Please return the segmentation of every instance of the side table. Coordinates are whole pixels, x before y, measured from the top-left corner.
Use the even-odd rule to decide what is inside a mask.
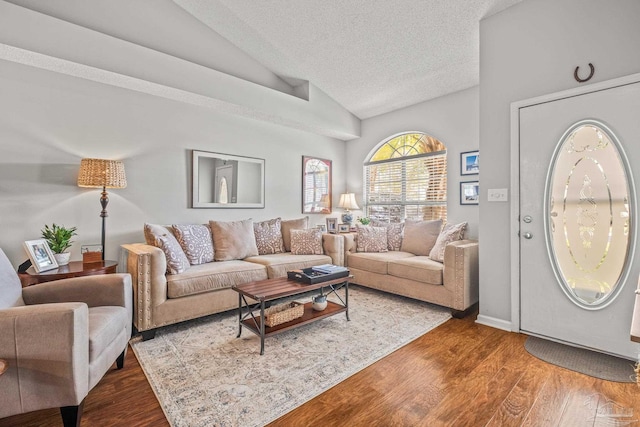
[[[81,261],[72,261],[67,265],[61,266],[56,269],[49,270],[38,273],[33,267],[29,267],[24,273],[18,273],[22,286],[25,287],[45,282],[68,278],[85,276],[116,273],[117,262],[105,260],[89,263],[84,263]]]

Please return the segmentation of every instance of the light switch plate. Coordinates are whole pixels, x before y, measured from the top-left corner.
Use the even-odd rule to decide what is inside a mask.
[[[508,189],[504,188],[500,188],[502,189],[489,189],[488,192],[488,201],[491,202],[504,202],[508,201]]]

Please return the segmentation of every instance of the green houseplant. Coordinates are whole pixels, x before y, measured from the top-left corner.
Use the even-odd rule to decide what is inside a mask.
[[[58,225],[53,223],[51,227],[47,225],[41,230],[42,236],[47,242],[54,255],[59,265],[65,265],[69,263],[70,253],[65,251],[71,247],[73,242],[71,238],[76,235],[76,227],[67,228],[62,225]]]

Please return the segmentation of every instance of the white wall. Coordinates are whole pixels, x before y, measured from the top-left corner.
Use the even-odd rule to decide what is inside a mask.
[[[466,221],[470,224],[467,231],[468,238],[478,238],[478,206],[459,205],[459,182],[476,180],[478,175],[460,176],[460,153],[478,149],[479,139],[478,133],[479,123],[478,101],[479,97],[478,86],[468,89],[362,121],[360,138],[347,142],[347,156],[346,187],[341,189],[334,183],[334,192],[348,191],[356,193],[358,204],[362,207],[363,185],[363,162],[367,161],[373,150],[384,140],[393,135],[408,131],[418,131],[434,136],[447,146],[448,188],[447,192],[448,204],[448,221],[454,223]],[[484,158],[481,152],[481,172]],[[355,211],[355,215],[361,215],[362,211]]]
[[[53,222],[79,228],[71,259],[80,259],[80,245],[100,242],[99,190],[78,188],[76,182],[80,159],[86,156],[124,160],[128,182],[127,189],[110,190],[107,223],[107,259],[117,259],[119,244],[143,241],[143,222],[170,223],[203,223],[211,219],[232,220],[250,218],[261,220],[275,217],[292,218],[301,217],[301,156],[309,155],[333,160],[335,189],[343,187],[345,164],[345,143],[339,140],[178,102],[5,61],[0,61],[0,203],[0,246],[16,266],[27,258],[22,246],[23,241],[40,237],[40,228]],[[266,159],[266,207],[262,209],[190,209],[191,149],[262,158]],[[320,216],[312,215],[312,223],[323,221]]]
[[[589,84],[640,72],[640,24],[640,3],[636,0],[620,0],[613,2],[598,0],[527,0],[481,22],[480,29],[480,149],[481,153],[480,254],[480,322],[510,328],[511,321],[510,266],[512,258],[518,254],[517,249],[510,246],[510,205],[503,203],[486,203],[487,188],[509,188],[512,168],[510,161],[510,105],[513,102],[580,86],[573,78],[574,67],[580,66],[584,77],[588,74],[588,63],[595,65],[595,75]]]

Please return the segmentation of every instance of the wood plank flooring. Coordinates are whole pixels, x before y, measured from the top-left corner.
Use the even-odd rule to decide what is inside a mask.
[[[640,425],[640,389],[636,384],[607,382],[550,365],[529,355],[523,347],[526,336],[497,330],[474,323],[476,313],[461,319],[453,319],[362,371],[272,423],[270,427],[323,425],[328,426],[613,426]],[[168,426],[163,413],[133,353],[129,350],[123,371],[111,370],[86,399],[82,426]],[[59,412],[54,409],[0,419],[0,426],[45,427],[61,425]]]

